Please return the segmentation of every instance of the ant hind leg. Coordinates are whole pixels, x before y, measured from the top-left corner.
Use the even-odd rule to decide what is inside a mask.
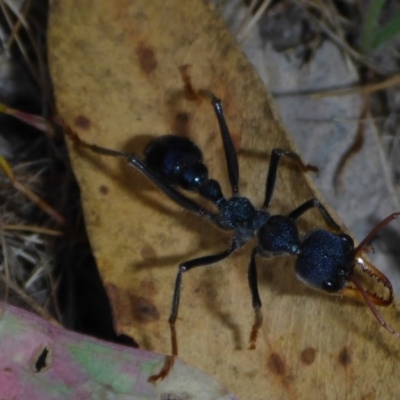
[[[183,273],[184,273],[194,268],[206,266],[216,263],[225,259],[231,255],[234,252],[240,248],[240,244],[234,240],[233,240],[229,248],[221,253],[200,257],[180,264],[176,278],[169,322],[170,327],[171,341],[172,354],[168,356],[162,369],[159,373],[150,377],[149,382],[155,382],[158,380],[163,379],[169,374],[174,364],[175,359],[178,354],[178,345],[175,325],[177,320],[179,307]]]

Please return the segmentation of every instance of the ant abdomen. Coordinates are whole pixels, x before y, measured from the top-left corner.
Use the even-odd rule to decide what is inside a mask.
[[[209,179],[208,169],[204,163],[202,153],[198,146],[191,140],[187,138],[174,135],[165,135],[156,139],[148,145],[144,153],[144,158],[146,166],[172,185],[179,186],[186,190],[198,192],[202,196],[211,201],[219,207],[225,200],[222,194],[219,183],[213,179]]]
[[[310,286],[329,293],[338,293],[344,289],[355,268],[354,249],[354,243],[351,237],[345,234],[338,234],[325,230],[315,230],[306,236],[301,245],[301,249],[298,255],[296,265],[296,274],[298,278]]]
[[[158,138],[151,143],[145,151],[144,155],[146,164],[151,170],[155,172],[161,177],[167,180],[171,184],[180,186],[184,189],[194,191],[198,191],[200,186],[208,179],[208,171],[203,162],[202,152],[194,142],[187,138],[174,135],[166,135]]]

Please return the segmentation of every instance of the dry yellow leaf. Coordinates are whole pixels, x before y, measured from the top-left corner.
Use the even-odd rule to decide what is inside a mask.
[[[196,89],[210,89],[222,99],[235,145],[239,154],[241,193],[249,197],[254,204],[262,204],[270,150],[276,147],[293,149],[293,144],[281,124],[270,97],[213,8],[207,1],[145,1],[99,0],[95,2],[60,0],[53,2],[49,35],[50,60],[59,113],[84,140],[106,147],[139,153],[151,137],[174,132],[192,137],[202,148],[212,177],[220,181],[226,194],[229,190],[221,142],[215,117],[208,101],[192,102],[186,99],[178,67],[190,64],[192,81]],[[185,275],[177,327],[181,358],[212,375],[242,399],[395,399],[400,393],[398,382],[400,341],[381,328],[364,305],[319,293],[305,287],[295,278],[292,259],[257,260],[264,322],[255,351],[246,350],[254,315],[247,280],[250,245],[219,265],[191,271]],[[207,222],[182,210],[123,161],[90,153],[71,145],[71,156],[81,189],[87,227],[102,279],[111,301],[117,332],[130,335],[145,349],[170,353],[168,318],[174,281],[179,263],[195,257],[222,251],[229,243],[229,234],[219,231]],[[290,168],[290,163],[282,163],[270,212],[286,213],[307,200],[318,195],[307,177]],[[301,220],[303,231],[326,226],[317,211],[311,211]],[[394,306],[383,313],[395,327],[400,312]]]

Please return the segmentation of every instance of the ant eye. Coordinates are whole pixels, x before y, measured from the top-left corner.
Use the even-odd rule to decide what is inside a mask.
[[[327,280],[323,282],[322,283],[322,290],[323,290],[330,293],[335,293],[340,291],[343,287],[344,286],[340,283],[336,281],[332,280]]]
[[[347,254],[353,252],[354,248],[354,244],[353,239],[349,236],[345,234],[341,234],[340,237],[341,241],[342,239],[343,246]]]

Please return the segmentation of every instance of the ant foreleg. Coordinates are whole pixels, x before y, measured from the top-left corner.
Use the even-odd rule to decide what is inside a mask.
[[[287,215],[290,219],[295,220],[299,218],[303,214],[307,211],[313,208],[317,207],[322,216],[331,228],[337,231],[341,231],[340,226],[336,223],[332,217],[318,199],[314,198],[305,202]]]
[[[312,165],[304,164],[301,159],[300,156],[295,153],[288,151],[280,149],[273,149],[271,153],[271,157],[268,172],[266,183],[266,188],[265,199],[262,207],[267,209],[271,200],[276,181],[277,170],[280,158],[284,155],[289,157],[295,161],[300,171],[313,171],[317,173],[318,169]]]
[[[239,170],[237,157],[236,153],[230,133],[225,118],[221,100],[216,97],[211,91],[202,90],[198,93],[211,99],[211,103],[218,121],[219,126],[224,148],[225,157],[227,164],[228,173],[233,195],[240,193],[238,187],[239,179]]]
[[[251,293],[252,297],[252,302],[253,308],[255,312],[255,317],[250,336],[249,343],[249,349],[253,350],[256,346],[256,342],[258,334],[258,332],[262,325],[263,319],[262,315],[261,310],[262,303],[259,295],[257,277],[257,272],[256,268],[255,257],[258,252],[257,248],[252,249],[251,257],[248,272],[248,279]]]
[[[160,379],[164,379],[168,375],[174,364],[174,360],[178,354],[178,346],[175,325],[178,315],[182,282],[182,274],[196,267],[201,267],[213,264],[223,260],[228,257],[242,246],[238,242],[234,240],[229,248],[223,252],[190,260],[179,265],[179,269],[176,277],[171,310],[169,321],[171,337],[171,342],[172,354],[166,358],[166,361],[161,371],[157,374],[150,377],[148,382],[155,382]]]

